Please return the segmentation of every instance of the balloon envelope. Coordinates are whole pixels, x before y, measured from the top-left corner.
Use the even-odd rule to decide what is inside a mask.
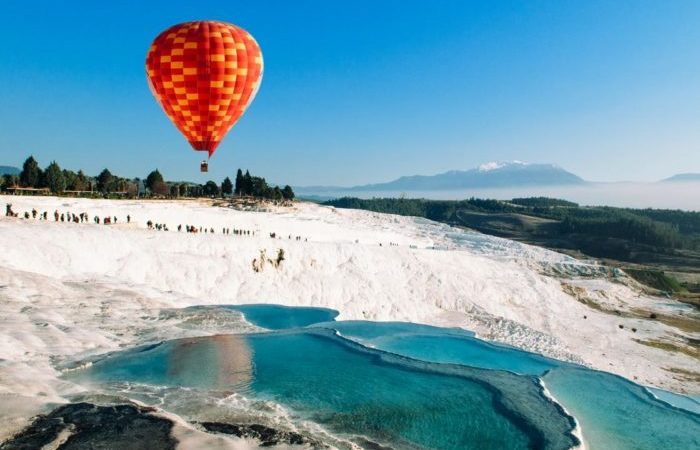
[[[256,94],[261,81],[263,70],[262,54],[257,43],[251,35],[241,28],[228,23],[212,21],[194,21],[172,26],[156,37],[147,54],[146,63],[147,76],[152,92],[168,116],[196,151],[207,151],[210,157],[228,131],[239,119]]]

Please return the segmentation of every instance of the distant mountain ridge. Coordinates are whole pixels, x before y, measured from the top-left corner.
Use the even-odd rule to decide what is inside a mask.
[[[11,166],[0,166],[0,176],[3,175],[19,175],[21,171],[19,168]]]
[[[311,186],[294,188],[302,191],[308,192],[337,191],[415,191],[448,190],[471,188],[488,188],[530,186],[576,185],[588,183],[580,177],[553,164],[545,164],[527,163],[519,161],[491,162],[483,164],[476,168],[468,170],[454,170],[434,175],[422,175],[404,176],[390,182],[370,184],[351,187]]]
[[[660,181],[662,182],[677,182],[696,181],[700,181],[700,173],[680,173],[682,174],[677,174],[667,178]]]

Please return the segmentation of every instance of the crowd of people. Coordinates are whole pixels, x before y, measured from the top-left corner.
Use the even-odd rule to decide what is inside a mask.
[[[89,223],[90,217],[88,213],[83,212],[76,214],[72,212],[61,212],[56,209],[53,213],[54,222]],[[47,211],[39,212],[34,208],[30,211],[26,211],[22,214],[24,219],[35,219],[49,221],[49,215]],[[96,224],[116,224],[119,219],[115,216],[108,216],[100,218],[99,216],[94,216],[92,221]],[[12,210],[12,204],[8,203],[6,206],[6,217],[19,217],[19,214]],[[130,215],[126,215],[126,222],[130,224],[131,220]]]
[[[54,222],[88,223],[90,220],[90,215],[85,212],[76,214],[72,212],[61,212],[56,209],[53,213]],[[186,225],[179,224],[176,228],[178,232],[197,233],[215,234],[215,229],[212,227],[204,227],[185,224]],[[256,236],[256,231],[252,230],[223,227],[220,233],[224,235],[245,236]],[[25,211],[22,216],[25,219],[35,219],[49,221],[49,216],[47,211],[40,212],[33,208],[31,211]],[[118,223],[118,216],[104,216],[106,217],[93,216],[92,221],[96,224],[112,225]],[[147,229],[158,231],[170,231],[168,225],[163,223],[155,223],[149,219],[146,223]],[[6,206],[6,216],[11,217],[21,217],[12,208],[12,204],[8,203]],[[294,236],[290,234],[287,239],[291,240],[308,242],[308,238],[300,236]],[[275,232],[270,232],[269,235],[271,239],[284,239]],[[130,225],[132,218],[128,213],[126,219],[126,223]],[[400,246],[397,243],[389,242],[387,246]],[[359,244],[359,239],[354,241]],[[382,246],[381,242],[378,246]]]
[[[61,212],[56,209],[53,213],[54,222],[88,223],[90,220],[90,214],[83,212],[76,214],[72,212]],[[176,228],[178,232],[215,234],[215,229],[212,227],[197,226],[185,224],[186,225],[179,224]],[[224,235],[245,236],[255,236],[257,231],[245,229],[222,227],[220,233]],[[49,215],[47,211],[40,212],[33,208],[31,211],[25,211],[22,216],[25,219],[35,219],[49,221]],[[94,216],[92,221],[96,224],[112,225],[118,223],[118,216],[106,216],[101,218],[98,216]],[[171,231],[166,223],[156,223],[149,219],[146,223],[147,229],[158,231]],[[6,216],[11,217],[19,217],[21,216],[12,209],[12,204],[8,203],[6,206]],[[303,237],[289,235],[289,240],[293,239],[297,241],[301,241]],[[269,236],[274,239],[282,237],[273,232]],[[127,214],[126,219],[127,224],[131,223],[131,216]],[[308,241],[307,237],[302,240]]]

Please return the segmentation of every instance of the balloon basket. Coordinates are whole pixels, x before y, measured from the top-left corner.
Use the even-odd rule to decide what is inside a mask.
[[[202,161],[200,164],[200,172],[204,173],[207,172],[208,172],[208,162],[206,161]]]

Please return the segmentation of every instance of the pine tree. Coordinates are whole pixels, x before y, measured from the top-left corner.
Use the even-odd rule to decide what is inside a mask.
[[[65,188],[71,190],[76,190],[75,186],[77,182],[77,174],[74,172],[70,170],[66,169],[63,170],[63,174],[65,181]]]
[[[231,181],[229,177],[226,177],[222,183],[221,188],[222,197],[226,195],[230,195],[232,194],[233,186]]]
[[[145,185],[149,190],[153,191],[156,184],[163,183],[164,181],[163,177],[158,170],[157,168],[156,170],[152,171],[147,177],[145,181]]]
[[[41,183],[42,175],[41,170],[36,160],[31,156],[24,161],[23,168],[20,174],[20,182],[23,186],[28,187],[41,187]]]
[[[248,170],[247,169],[243,178],[243,183],[242,194],[245,195],[254,195],[253,192],[253,183],[252,178]]]
[[[109,170],[105,168],[98,176],[96,182],[97,180],[97,189],[102,192],[105,193],[109,192],[113,190],[114,184],[114,177]]]
[[[271,191],[268,186],[265,179],[261,177],[251,177],[251,182],[250,195],[256,197],[269,198],[271,194]]]
[[[204,186],[204,194],[208,196],[217,196],[219,193],[219,187],[215,182],[210,180]]]
[[[235,182],[235,186],[234,190],[235,194],[240,196],[241,194],[242,187],[243,183],[243,177],[242,170],[239,168],[236,175]]]
[[[59,166],[54,160],[47,168],[45,172],[45,178],[46,184],[52,193],[59,193],[64,192],[66,184],[64,175]]]
[[[287,185],[283,188],[282,193],[284,199],[289,200],[293,200],[295,196],[295,195],[291,187],[292,186]]]
[[[89,186],[89,183],[87,178],[83,172],[82,170],[79,170],[76,176],[75,184],[74,189],[79,191],[83,191],[88,190]]]

